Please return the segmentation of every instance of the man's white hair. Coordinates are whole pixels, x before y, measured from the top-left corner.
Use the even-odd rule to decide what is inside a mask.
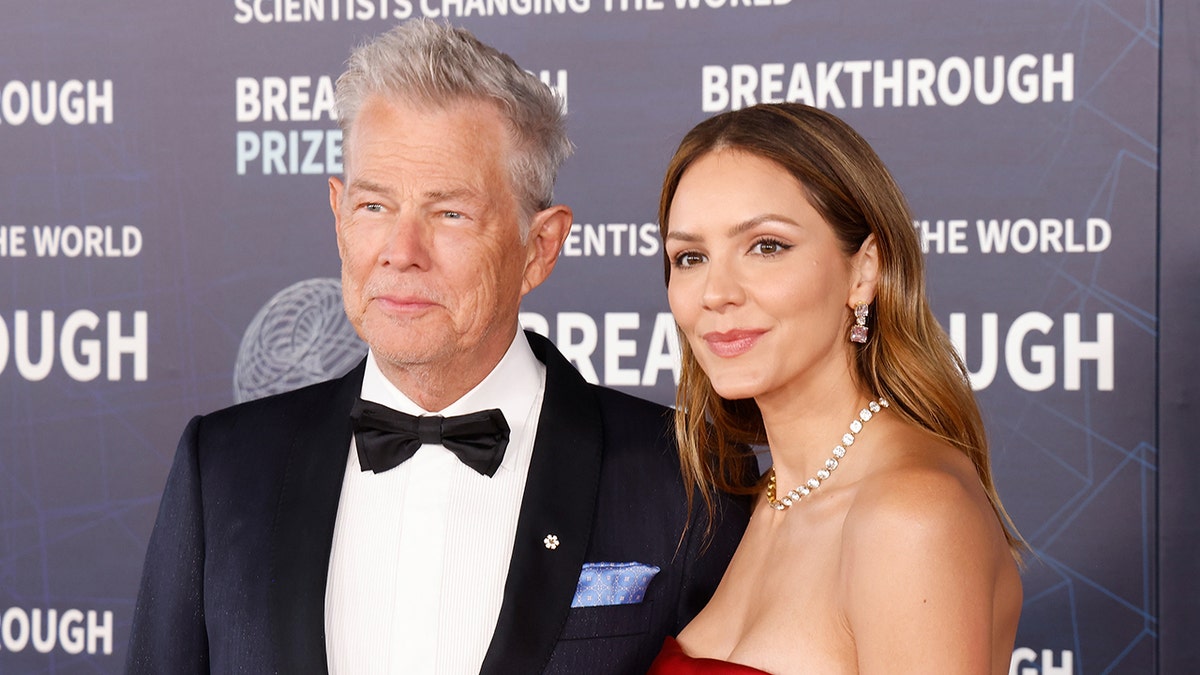
[[[558,95],[538,78],[520,68],[511,57],[479,41],[469,31],[425,19],[414,19],[399,25],[351,52],[345,72],[337,79],[336,96],[339,124],[347,138],[360,108],[368,97],[376,95],[413,105],[446,108],[465,101],[482,100],[495,104],[508,124],[516,151],[509,159],[510,180],[523,216],[521,225],[523,237],[533,214],[551,205],[557,170],[573,150],[565,130],[565,121]]]

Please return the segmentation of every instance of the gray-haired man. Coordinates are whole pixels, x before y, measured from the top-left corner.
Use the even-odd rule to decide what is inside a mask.
[[[551,91],[508,58],[459,29],[413,20],[355,51],[338,83],[338,110],[344,134],[345,176],[329,179],[347,315],[371,350],[365,362],[341,379],[194,418],[183,435],[151,539],[128,656],[130,672],[557,673],[642,673],[667,635],[676,632],[707,602],[740,536],[746,514],[731,505],[708,538],[702,516],[689,517],[665,408],[585,383],[549,342],[518,329],[519,301],[550,274],[572,222],[571,210],[550,200],[556,169],[570,152],[558,104]]]

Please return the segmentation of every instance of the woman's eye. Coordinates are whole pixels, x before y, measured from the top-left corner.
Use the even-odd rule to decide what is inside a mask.
[[[774,255],[786,250],[791,247],[777,240],[769,239],[763,239],[755,243],[752,247],[751,251],[757,254],[767,256]]]
[[[703,263],[706,259],[704,255],[693,251],[687,251],[677,254],[673,259],[675,268],[688,268]]]

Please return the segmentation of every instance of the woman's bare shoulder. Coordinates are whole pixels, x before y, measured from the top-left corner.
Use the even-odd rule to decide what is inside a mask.
[[[878,449],[883,458],[860,482],[844,523],[839,582],[844,619],[855,641],[861,658],[887,663],[888,654],[913,653],[913,662],[945,669],[940,672],[987,672],[998,616],[992,609],[1020,601],[1020,584],[1003,529],[968,457],[955,448],[929,434],[898,432],[879,439]],[[936,663],[927,663],[930,647],[929,636],[937,636]]]
[[[888,427],[888,433],[876,441],[874,466],[860,481],[846,516],[844,544],[852,552],[876,552],[883,548],[912,548],[935,551],[993,543],[996,536],[1003,538],[1003,532],[971,461],[964,453],[929,433],[900,423]]]

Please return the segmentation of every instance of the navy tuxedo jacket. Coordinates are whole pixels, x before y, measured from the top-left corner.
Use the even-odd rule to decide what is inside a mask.
[[[719,520],[706,548],[704,508],[698,506],[681,541],[688,517],[667,408],[586,383],[550,342],[534,334],[527,334],[534,351],[547,368],[546,389],[498,622],[481,673],[644,673],[668,634],[675,634],[708,602],[743,532],[749,510],[743,504],[723,499]],[[351,436],[349,412],[361,389],[363,365],[344,377],[192,419],[182,436],[149,545],[134,617],[127,666],[130,673],[326,673],[324,598],[332,538]],[[584,562],[634,562],[660,566],[640,604],[570,608]],[[542,541],[551,532],[562,542],[552,551]]]

